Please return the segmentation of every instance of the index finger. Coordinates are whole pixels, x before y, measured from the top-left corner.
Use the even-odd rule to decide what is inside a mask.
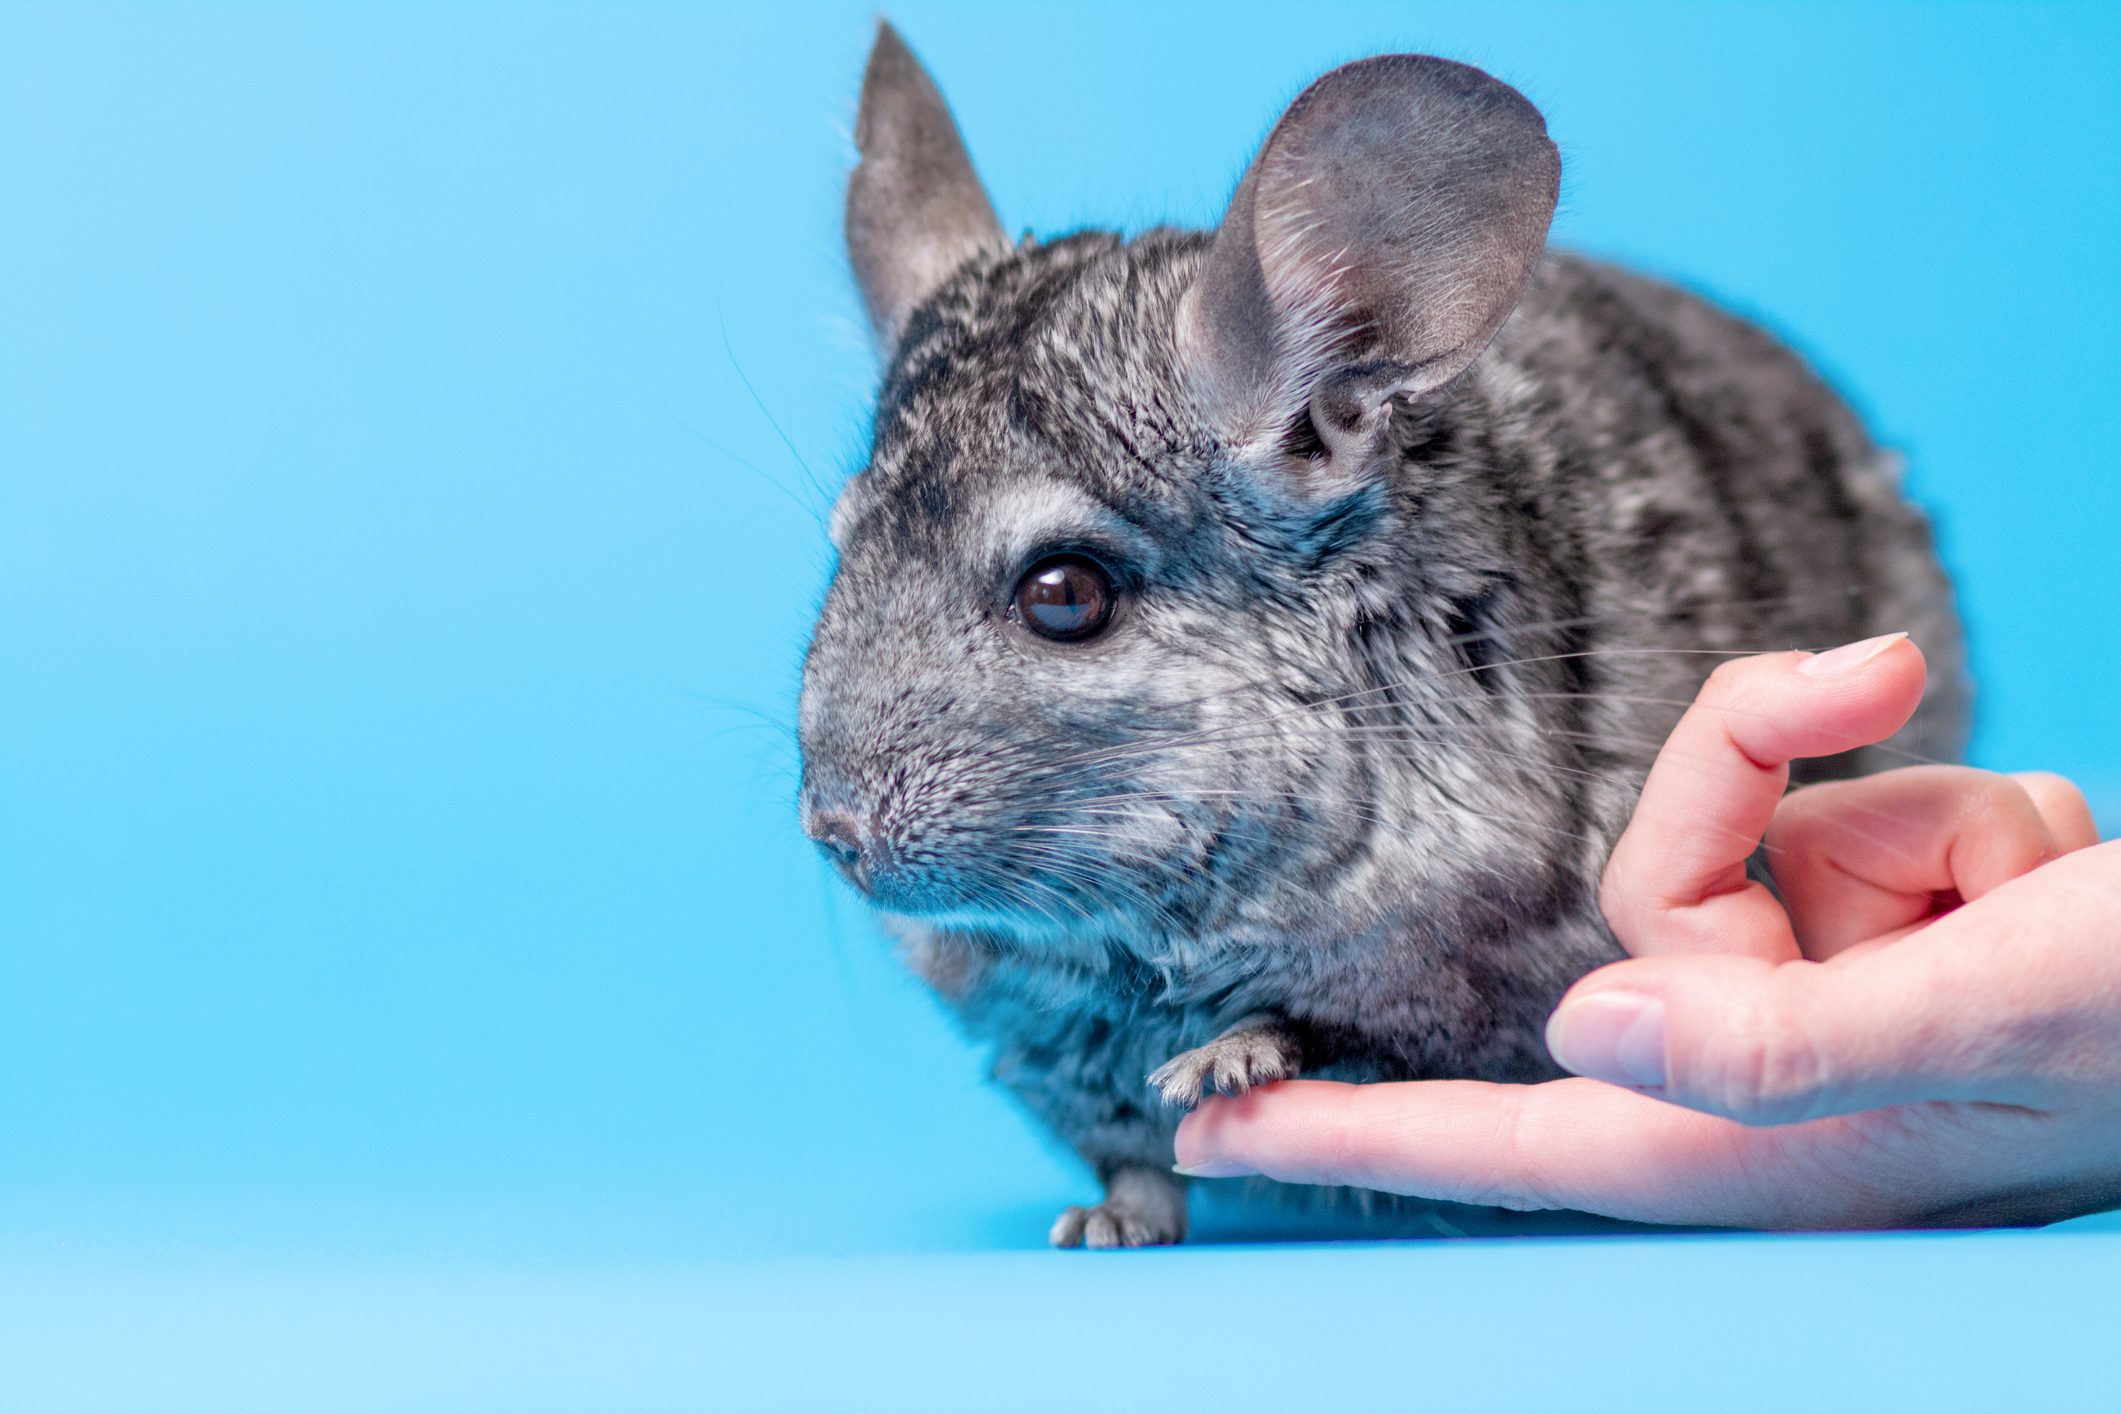
[[[1608,922],[1630,953],[1731,952],[1784,961],[1800,955],[1788,919],[1770,891],[1747,877],[1746,862],[1759,843],[1786,789],[1791,760],[1833,754],[1881,741],[1907,722],[1920,700],[1925,674],[1923,655],[1903,634],[1892,634],[1818,654],[1784,653],[1732,660],[1716,669],[1671,734],[1648,775],[1634,814],[1604,870],[1600,901]]]
[[[1898,1223],[1941,1204],[1962,1188],[1991,1184],[2002,1161],[1978,1151],[1946,1163],[1901,1163],[1892,1183],[1820,1181],[1825,1173],[1862,1174],[1879,1158],[1880,1141],[1855,1118],[1842,1116],[1772,1129],[1752,1128],[1595,1080],[1574,1078],[1533,1085],[1433,1080],[1365,1085],[1289,1080],[1232,1097],[1212,1097],[1182,1122],[1174,1146],[1181,1173],[1207,1178],[1258,1174],[1285,1182],[1351,1185],[1430,1199],[1520,1210],[1574,1209],[1637,1222],[1780,1228],[1861,1227]]]

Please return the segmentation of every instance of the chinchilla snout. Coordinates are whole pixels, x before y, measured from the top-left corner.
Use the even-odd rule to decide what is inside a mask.
[[[1094,577],[1087,554],[1048,555],[1043,546],[1058,539],[1033,520],[1020,546],[1007,536],[990,544],[981,527],[1019,526],[1020,503],[985,510],[968,494],[951,520],[929,522],[930,543],[906,550],[896,514],[869,519],[848,538],[806,662],[800,714],[803,829],[848,880],[889,913],[1006,932],[1021,938],[1130,927],[1122,919],[1166,918],[1212,888],[1209,853],[1241,858],[1256,846],[1260,832],[1233,827],[1241,808],[1234,757],[1215,746],[1188,762],[1163,749],[1203,725],[1196,707],[1156,701],[1193,698],[1213,686],[1194,675],[1148,671],[1171,660],[1171,645],[1156,641],[1118,583]],[[1114,626],[1087,641],[1079,626],[1104,617]]]
[[[821,853],[847,881],[881,907],[903,914],[923,914],[954,901],[933,857],[922,868],[903,844],[903,829],[894,829],[891,804],[869,792],[870,799],[862,802],[851,792],[805,787],[801,805],[802,827]]]
[[[877,827],[874,816],[865,811],[834,806],[821,806],[806,798],[803,810],[805,831],[825,855],[851,883],[866,890],[873,875],[889,867],[891,861],[888,841]]]
[[[832,598],[809,658],[800,714],[803,783],[799,801],[802,828],[842,875],[885,911],[908,916],[963,916],[1001,889],[1013,819],[1006,762],[1011,758],[990,727],[977,676],[959,679],[934,662],[926,616],[872,595],[837,593]]]
[[[918,913],[936,901],[930,881],[911,863],[904,842],[907,812],[903,778],[894,783],[890,772],[866,772],[837,765],[834,752],[817,750],[806,743],[805,782],[799,799],[802,830],[843,877],[877,904],[895,912]]]

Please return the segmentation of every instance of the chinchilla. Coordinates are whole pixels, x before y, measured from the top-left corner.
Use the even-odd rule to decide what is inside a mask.
[[[885,363],[868,465],[846,486],[830,521],[838,562],[806,660],[800,714],[803,825],[882,913],[910,964],[993,1054],[993,1076],[1094,1168],[1106,1195],[1055,1223],[1056,1244],[1133,1245],[1179,1241],[1186,1229],[1185,1180],[1171,1171],[1175,1120],[1208,1086],[1228,1092],[1290,1076],[1534,1080],[1554,1074],[1541,1027],[1566,985],[1619,952],[1595,905],[1596,879],[1657,747],[1722,656],[1911,630],[1933,664],[1932,693],[1897,745],[1946,759],[1961,750],[1968,719],[1960,634],[1927,526],[1850,410],[1784,346],[1684,291],[1545,247],[1559,165],[1539,111],[1502,81],[1444,58],[1390,54],[1334,69],[1302,93],[1270,131],[1215,230],[1006,238],[935,85],[887,25],[867,61],[845,217],[851,260]],[[1815,766],[1814,775],[1886,764],[1876,749]]]

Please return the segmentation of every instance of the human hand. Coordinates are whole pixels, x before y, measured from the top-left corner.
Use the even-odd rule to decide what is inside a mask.
[[[1548,1048],[1575,1077],[1526,1087],[1451,1080],[1369,1085],[1292,1081],[1202,1103],[1177,1132],[1179,1169],[1202,1178],[1251,1174],[1523,1209],[1568,1208],[1650,1222],[1792,1229],[2043,1222],[2121,1205],[2121,840],[2101,845],[2081,794],[2059,778],[1923,766],[1785,793],[1788,762],[1884,740],[1913,713],[1925,675],[1920,651],[1898,636],[1815,655],[1788,653],[1736,660],[1718,669],[1665,745],[1605,874],[1600,903],[1631,958],[1586,975],[1565,996],[1548,1023]],[[1745,876],[1745,860],[1764,834],[1783,902]]]

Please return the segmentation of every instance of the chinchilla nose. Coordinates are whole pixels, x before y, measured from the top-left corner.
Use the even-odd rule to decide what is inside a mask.
[[[841,871],[859,887],[866,888],[871,867],[877,853],[879,843],[871,816],[853,810],[836,808],[820,808],[809,813],[807,832]]]

